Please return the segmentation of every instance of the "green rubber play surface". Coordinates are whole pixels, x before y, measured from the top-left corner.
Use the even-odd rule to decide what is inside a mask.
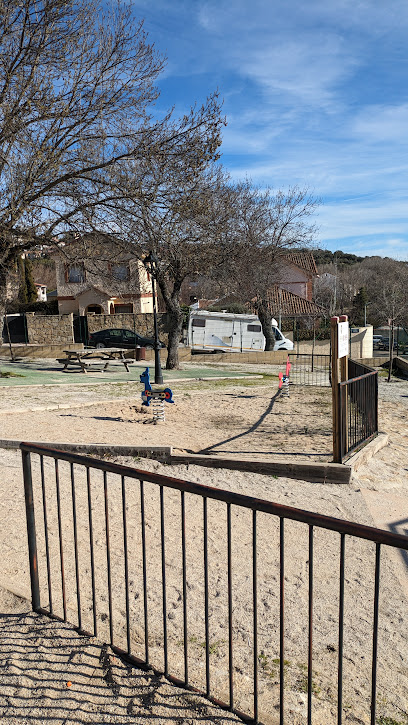
[[[92,383],[139,382],[139,376],[148,365],[138,363],[129,365],[129,374],[125,370],[123,365],[119,364],[112,365],[104,372],[97,370],[85,373],[75,370],[62,371],[62,366],[49,360],[34,360],[36,361],[0,362],[0,386],[49,385]],[[230,377],[239,378],[248,375],[245,373],[232,371],[227,369],[211,368],[195,368],[168,371],[163,370],[163,379],[165,384],[174,381],[186,379],[225,378]],[[151,383],[154,383],[154,364],[149,366]]]

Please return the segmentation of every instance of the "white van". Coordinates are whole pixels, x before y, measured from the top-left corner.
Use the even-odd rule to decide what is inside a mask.
[[[217,312],[209,312],[205,310],[191,311],[189,320],[188,333],[188,345],[193,352],[234,352],[263,351],[265,347],[265,338],[262,332],[262,328],[259,318],[255,315],[237,314]],[[293,350],[293,341],[286,339],[278,327],[276,320],[272,319],[272,330],[275,336],[274,350]]]

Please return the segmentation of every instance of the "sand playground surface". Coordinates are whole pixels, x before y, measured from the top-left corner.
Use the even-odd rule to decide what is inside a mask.
[[[240,722],[234,715],[220,711],[202,698],[167,684],[166,679],[125,666],[104,643],[109,642],[109,628],[102,474],[92,473],[98,637],[82,639],[69,627],[30,612],[30,605],[4,590],[30,596],[20,452],[3,450],[0,511],[2,611],[0,648],[4,667],[0,697],[0,715],[4,723],[189,723],[219,723]],[[331,437],[330,389],[292,389],[289,401],[276,397],[277,381],[256,381],[173,386],[176,404],[167,406],[165,424],[151,425],[151,412],[141,408],[137,393],[115,399],[111,390],[91,390],[89,385],[77,390],[33,389],[0,395],[0,410],[27,410],[0,415],[1,438],[145,445],[172,445],[176,450],[266,460],[281,458],[330,461]],[[390,444],[357,470],[349,486],[321,484],[240,472],[181,465],[173,467],[151,460],[119,459],[127,465],[371,525],[406,533],[408,510],[408,382],[380,385],[380,429],[390,433]],[[369,723],[375,546],[349,538],[346,545],[343,723]],[[408,723],[407,562],[399,552],[382,551],[377,714],[381,725]],[[337,692],[339,535],[315,529],[314,542],[313,722],[319,725],[336,723]],[[285,693],[287,722],[294,725],[307,723],[307,695],[308,527],[288,520],[285,527]],[[258,600],[258,652],[260,720],[268,725],[279,723],[279,523],[272,517],[257,515]],[[233,616],[235,706],[244,711],[252,712],[253,630],[252,625],[252,518],[249,512],[232,507]],[[228,702],[228,650],[226,528],[226,506],[212,500],[208,504],[209,609],[211,690],[213,695]],[[191,494],[186,496],[187,593],[190,682],[205,690],[205,624],[203,564],[203,503]],[[184,677],[180,493],[165,490],[166,607],[169,672]],[[150,661],[159,669],[163,669],[163,614],[159,493],[155,484],[145,484]],[[131,653],[143,658],[145,644],[139,483],[126,479],[128,531]],[[113,619],[115,643],[126,648],[126,622],[121,481],[109,474],[109,507],[112,560]],[[78,468],[76,482],[80,560],[82,627],[91,630],[93,614],[90,581],[90,555],[85,478]],[[67,588],[67,621],[78,624],[72,528],[72,499],[69,465],[60,463],[63,534]],[[53,463],[45,461],[54,612],[62,615]],[[44,544],[39,544],[39,568],[43,607],[48,605]],[[41,498],[37,462],[33,465],[37,505]],[[44,542],[42,519],[37,515],[38,542]],[[42,406],[71,405],[66,409],[37,410]]]
[[[173,385],[175,404],[165,404],[165,423],[153,425],[153,405],[143,407],[140,395],[141,385],[133,384],[116,389],[110,385],[108,390],[88,384],[78,391],[53,386],[42,390],[32,388],[33,394],[28,404],[27,388],[21,393],[15,408],[9,403],[14,391],[9,390],[2,406],[7,406],[9,415],[0,417],[0,438],[54,442],[96,443],[136,446],[172,446],[175,452],[198,453],[261,460],[288,458],[327,462],[331,460],[331,392],[329,388],[291,388],[290,397],[278,396],[278,381],[274,380],[265,385],[261,379],[241,381],[186,382]]]

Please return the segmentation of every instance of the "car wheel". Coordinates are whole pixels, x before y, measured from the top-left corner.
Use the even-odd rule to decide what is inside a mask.
[[[96,344],[96,348],[101,349],[101,348],[105,348],[106,346],[103,342],[99,342]]]

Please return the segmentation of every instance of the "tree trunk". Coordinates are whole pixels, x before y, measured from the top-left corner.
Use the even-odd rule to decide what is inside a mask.
[[[389,338],[389,366],[388,377],[387,381],[390,382],[391,380],[393,364],[393,357],[394,335],[394,320],[392,320],[391,331],[390,329]]]
[[[178,352],[179,344],[182,332],[183,316],[178,300],[176,303],[169,308],[167,312],[169,324],[168,345],[168,353],[166,365],[166,369],[170,370],[179,368],[179,361]]]
[[[2,333],[4,326],[6,322],[6,313],[7,291],[7,278],[8,276],[6,268],[4,266],[0,266],[0,340],[2,345]],[[11,360],[14,362],[15,357],[14,354],[9,333],[8,327],[7,325],[7,330],[8,342]]]
[[[5,322],[6,307],[7,297],[7,271],[4,266],[0,266],[0,336],[2,332]]]
[[[265,351],[273,351],[275,343],[275,338],[272,332],[272,315],[266,303],[262,302],[258,302],[258,316],[262,326],[262,330],[265,337],[266,342],[265,347]]]

